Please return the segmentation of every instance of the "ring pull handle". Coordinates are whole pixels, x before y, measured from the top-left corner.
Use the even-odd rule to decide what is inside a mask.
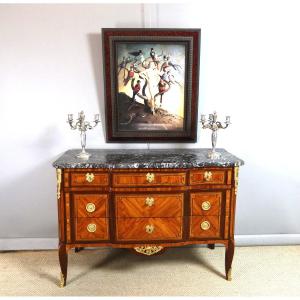
[[[200,226],[201,226],[201,229],[206,231],[207,230],[210,228],[210,222],[208,221],[203,221]]]
[[[87,231],[91,233],[95,232],[97,228],[96,224],[92,223],[91,223],[87,225]]]
[[[202,202],[202,206],[201,204],[202,210],[208,211],[206,210],[209,210],[211,207],[211,203],[209,201],[206,201]]]
[[[90,213],[94,212],[96,208],[95,204],[93,203],[87,203],[86,206],[86,211]]]

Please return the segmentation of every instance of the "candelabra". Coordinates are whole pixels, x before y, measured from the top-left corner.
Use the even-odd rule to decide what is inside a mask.
[[[217,159],[221,157],[221,154],[214,149],[216,149],[217,137],[217,131],[220,129],[225,129],[229,126],[230,122],[230,116],[226,116],[226,121],[222,124],[221,122],[217,121],[217,115],[215,111],[213,114],[209,114],[209,118],[207,122],[205,115],[201,115],[201,118],[202,128],[205,129],[207,128],[212,130],[211,140],[212,142],[212,150],[208,152],[208,157],[211,159]]]
[[[100,122],[99,118],[99,114],[95,114],[93,123],[95,124],[91,125],[90,122],[85,121],[85,116],[83,111],[82,111],[78,113],[78,117],[77,121],[73,124],[73,114],[68,114],[68,122],[72,130],[76,130],[77,128],[80,132],[81,140],[81,145],[82,149],[80,153],[76,156],[79,158],[83,159],[87,159],[89,158],[91,154],[90,154],[85,151],[86,143],[86,131],[92,129]]]

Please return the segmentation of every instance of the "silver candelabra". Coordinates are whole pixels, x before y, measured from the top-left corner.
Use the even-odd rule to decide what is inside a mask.
[[[217,159],[221,157],[221,154],[218,152],[216,152],[217,134],[218,129],[225,129],[229,126],[230,122],[230,116],[226,116],[226,121],[222,124],[221,122],[217,121],[217,115],[215,111],[213,114],[209,114],[209,117],[207,121],[205,115],[201,115],[201,119],[202,127],[203,129],[207,129],[207,128],[212,130],[211,140],[212,142],[212,150],[208,152],[208,157],[211,159]]]
[[[85,115],[83,111],[82,111],[78,113],[78,118],[76,122],[73,122],[73,114],[68,114],[68,122],[72,130],[76,130],[77,128],[80,132],[81,140],[81,145],[82,149],[80,153],[76,156],[79,158],[83,159],[87,159],[89,158],[91,154],[90,154],[85,151],[86,143],[86,131],[92,129],[100,122],[99,118],[99,114],[95,114],[93,123],[95,124],[91,125],[90,122],[85,121]]]

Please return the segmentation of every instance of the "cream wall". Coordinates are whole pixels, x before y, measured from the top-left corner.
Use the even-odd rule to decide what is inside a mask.
[[[297,156],[299,145],[298,130],[299,72],[300,68],[299,7],[296,1],[222,1],[209,0],[186,4],[104,4],[82,5],[75,4],[43,5],[0,5],[0,98],[1,142],[0,153],[2,170],[0,174],[0,249],[21,248],[30,240],[32,248],[56,247],[57,221],[55,187],[55,174],[51,164],[66,149],[79,147],[79,134],[69,129],[65,120],[68,113],[76,113],[83,109],[89,118],[98,111],[104,119],[104,106],[101,37],[101,27],[193,27],[202,29],[199,113],[209,113],[216,109],[221,116],[232,115],[232,126],[219,134],[218,146],[223,147],[244,159],[247,164],[240,170],[240,186],[237,205],[236,230],[237,235],[247,235],[243,243],[264,243],[265,239],[275,243],[300,242],[300,180]],[[100,126],[87,134],[88,146],[96,148],[147,148],[145,144],[104,144],[104,129]],[[199,140],[197,144],[173,145],[150,145],[150,147],[210,147],[210,133],[199,129]]]

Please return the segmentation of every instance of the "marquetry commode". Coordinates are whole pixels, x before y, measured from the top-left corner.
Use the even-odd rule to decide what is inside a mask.
[[[211,249],[217,243],[224,244],[226,248],[225,261],[225,269],[227,281],[231,279],[231,267],[234,250],[234,230],[235,208],[238,180],[238,169],[244,162],[223,149],[217,149],[223,156],[217,160],[209,160],[206,156],[208,149],[148,150],[88,150],[92,155],[87,161],[76,158],[77,150],[69,150],[53,163],[57,173],[57,188],[59,231],[59,258],[61,269],[61,286],[65,286],[67,277],[67,253],[69,249],[75,248],[108,246],[122,248],[129,248],[138,253],[146,255],[152,255],[161,252],[164,248],[195,244],[208,244]]]

